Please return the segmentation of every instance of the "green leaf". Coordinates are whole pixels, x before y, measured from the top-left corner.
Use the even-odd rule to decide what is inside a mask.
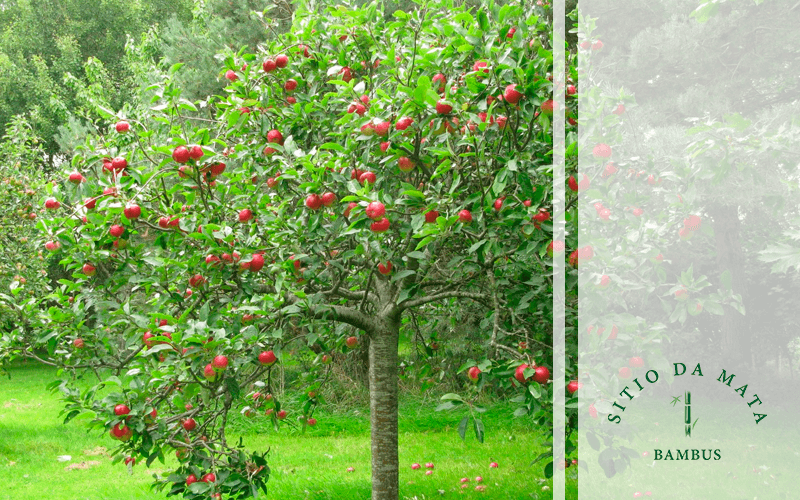
[[[477,440],[483,444],[484,440],[485,431],[484,426],[481,420],[475,417],[473,421],[474,425],[474,429]]]
[[[587,440],[589,444],[594,450],[599,451],[600,447],[600,444],[598,439],[594,433],[593,432],[589,432],[588,434],[587,432]]]
[[[436,239],[432,236],[427,236],[416,246],[415,250],[419,250],[427,245]]]
[[[478,22],[479,26],[482,31],[486,32],[490,30],[490,26],[488,16],[482,10],[478,12]]]
[[[444,395],[440,398],[440,400],[445,401],[458,401],[463,403],[463,401],[462,397],[458,394],[453,393],[449,393]]]
[[[547,479],[552,478],[553,474],[553,462],[551,461],[545,466],[544,470],[544,474]]]
[[[720,315],[720,316],[724,315],[724,309],[719,303],[707,301],[703,305],[703,309],[708,312],[715,315]]]
[[[464,439],[465,441],[466,432],[466,428],[469,421],[469,416],[468,416],[463,417],[463,418],[459,424],[458,428],[458,432],[463,441]]]
[[[493,191],[496,196],[500,196],[505,188],[507,184],[507,177],[508,171],[505,167],[499,171],[495,177],[493,187]]]
[[[488,240],[484,239],[483,239],[474,244],[468,249],[468,253],[473,253],[476,251],[485,244],[486,244]]]
[[[225,379],[225,383],[231,396],[235,399],[239,397],[241,391],[237,380],[233,377],[229,377]]]
[[[414,91],[414,100],[417,104],[422,105],[426,102],[427,95],[431,90],[431,83],[430,79],[427,75],[423,75],[419,77],[417,82],[417,86]]]
[[[449,401],[438,405],[435,409],[435,411],[439,411],[448,410],[455,408],[459,405],[458,404],[451,401]]]
[[[329,149],[334,150],[338,152],[346,152],[346,149],[342,146],[340,144],[336,143],[329,142],[319,146],[319,149]]]

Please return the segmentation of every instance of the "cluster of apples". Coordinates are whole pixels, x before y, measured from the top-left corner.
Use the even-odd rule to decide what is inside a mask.
[[[542,384],[547,384],[550,380],[550,372],[548,368],[544,366],[529,365],[524,363],[517,366],[512,381],[516,380],[519,384],[525,385],[532,381]],[[467,378],[473,382],[478,381],[482,372],[478,366],[472,366],[467,371]],[[530,368],[534,369],[533,375],[525,378],[525,370]]]

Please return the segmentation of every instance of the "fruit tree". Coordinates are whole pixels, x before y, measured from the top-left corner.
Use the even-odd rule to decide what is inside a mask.
[[[160,484],[172,495],[206,499],[209,493],[244,499],[266,489],[269,472],[265,454],[246,451],[225,437],[229,412],[266,415],[276,425],[311,425],[328,362],[358,345],[368,345],[373,499],[398,499],[398,345],[404,313],[470,300],[485,314],[487,359],[481,362],[480,384],[494,383],[520,391],[521,414],[539,414],[550,377],[541,353],[518,349],[519,343],[548,338],[551,310],[546,248],[550,242],[550,58],[547,23],[521,1],[476,10],[446,2],[421,3],[413,12],[384,13],[379,2],[364,7],[301,5],[295,10],[292,30],[256,53],[227,54],[218,75],[227,81],[224,95],[193,103],[183,98],[173,81],[179,65],[166,71],[161,82],[147,90],[153,98],[149,107],[128,106],[117,112],[99,107],[103,133],[91,136],[39,201],[49,207],[38,228],[72,278],[62,279],[50,299],[59,304],[44,311],[44,325],[30,342],[49,349],[50,360],[65,368],[65,375],[98,374],[98,386],[83,392],[66,376],[60,386],[67,399],[67,420],[85,411],[120,444],[117,451],[148,463],[174,452],[182,464]],[[298,406],[276,395],[275,374],[289,345],[309,347],[316,354],[315,370],[305,375]]]

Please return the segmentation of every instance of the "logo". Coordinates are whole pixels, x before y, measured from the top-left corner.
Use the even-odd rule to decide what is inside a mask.
[[[691,391],[686,391],[684,395],[684,414],[685,434],[687,437],[691,437],[693,428],[695,427],[699,418],[695,419],[692,423],[691,404]],[[674,396],[671,403],[673,407],[681,402],[681,396]]]

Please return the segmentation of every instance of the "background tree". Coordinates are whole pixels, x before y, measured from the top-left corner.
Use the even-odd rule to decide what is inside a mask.
[[[68,74],[81,82],[85,76],[84,63],[90,56],[99,60],[108,69],[106,87],[113,90],[109,98],[115,108],[130,98],[129,73],[124,63],[125,46],[128,34],[137,37],[151,25],[173,16],[182,21],[189,19],[191,2],[187,0],[149,1],[137,2],[87,0],[67,0],[45,1],[5,1],[0,22],[0,30],[5,34],[0,40],[0,85],[4,90],[0,100],[0,135],[5,135],[13,116],[28,113],[31,125],[44,142],[43,146],[51,169],[54,164],[54,158],[60,151],[55,138],[59,125],[63,124],[77,104],[76,92],[65,78]]]

